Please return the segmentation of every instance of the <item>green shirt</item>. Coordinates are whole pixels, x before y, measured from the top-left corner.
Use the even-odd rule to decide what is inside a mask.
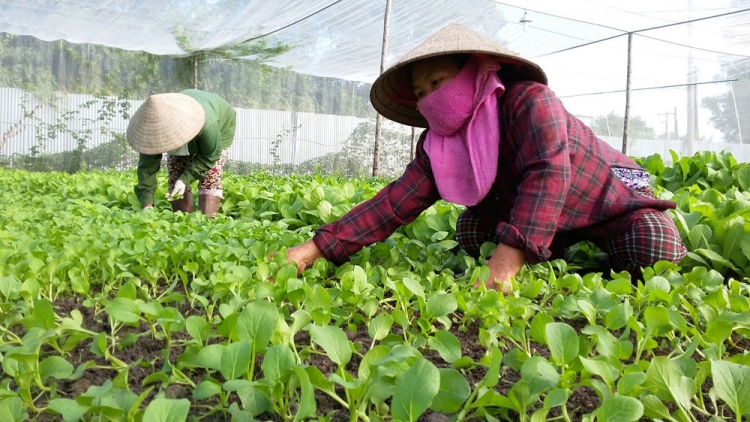
[[[197,100],[205,110],[205,122],[200,132],[187,144],[189,152],[192,157],[179,177],[188,186],[196,180],[203,178],[219,159],[222,151],[231,145],[234,137],[236,122],[236,113],[232,106],[223,99],[215,94],[193,89],[189,89],[180,92]],[[160,168],[162,154],[150,155],[140,154],[137,173],[138,177],[138,183],[135,188],[135,192],[142,205],[154,203],[154,195],[157,183],[157,174]]]

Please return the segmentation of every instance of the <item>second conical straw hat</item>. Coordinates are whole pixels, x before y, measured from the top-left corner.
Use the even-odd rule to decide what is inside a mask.
[[[143,103],[131,118],[127,130],[127,139],[132,148],[136,151],[143,154],[158,154],[173,150],[182,146],[194,138],[201,130],[205,122],[205,111],[203,107],[196,99],[181,93],[153,94]]]

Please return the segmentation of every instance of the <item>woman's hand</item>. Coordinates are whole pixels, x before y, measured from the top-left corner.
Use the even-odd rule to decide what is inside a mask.
[[[182,180],[178,179],[175,183],[174,187],[171,193],[167,194],[167,200],[170,201],[178,200],[183,198],[186,186]]]
[[[320,249],[315,244],[312,239],[311,239],[301,244],[288,249],[286,253],[287,255],[287,263],[296,263],[298,270],[298,276],[309,266],[313,264],[317,259],[325,257]]]
[[[516,275],[525,262],[525,256],[522,250],[500,243],[487,264],[490,270],[490,275],[485,285],[489,289],[495,289],[506,295],[512,293],[512,286],[510,282],[510,278]],[[478,287],[482,284],[479,280],[473,287]]]

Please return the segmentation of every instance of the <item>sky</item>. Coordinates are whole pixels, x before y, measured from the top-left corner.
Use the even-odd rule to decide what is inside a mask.
[[[684,44],[701,48],[692,50],[698,82],[713,81],[725,57],[750,57],[750,12],[746,12],[738,19],[713,19],[695,23],[689,32],[687,25],[649,31],[645,29],[738,10],[732,3],[744,2],[750,8],[749,0],[393,0],[386,67],[448,23],[461,23],[507,46],[513,51],[540,64],[549,76],[550,85],[574,115],[594,117],[612,112],[624,115],[625,101],[624,93],[578,96],[589,93],[626,89],[627,31],[638,31],[633,38],[632,89],[687,83],[688,51]],[[34,36],[47,41],[63,39],[76,43],[89,43],[169,55],[188,54],[176,44],[175,28],[184,28],[192,47],[205,50],[263,37],[272,45],[278,41],[295,47],[268,63],[312,75],[372,83],[379,74],[385,0],[55,0],[0,0],[0,32]],[[641,117],[661,134],[666,114],[676,109],[680,135],[686,133],[687,87],[649,91],[632,91],[631,115]],[[717,141],[721,136],[708,121],[710,113],[699,108],[700,135]],[[699,85],[700,98],[728,92],[727,84]],[[744,44],[733,45],[729,32],[738,27]],[[569,48],[608,38],[613,39],[578,48]],[[529,23],[519,23],[525,12]]]
[[[687,82],[688,58],[691,54],[697,73],[696,82],[711,82],[720,73],[722,60],[726,52],[746,54],[748,49],[732,45],[723,33],[727,20],[722,18],[696,22],[691,27],[684,25],[649,31],[636,32],[633,37],[631,89],[683,84]],[[535,31],[544,32],[560,20],[550,15],[556,15],[576,20],[565,23],[561,27],[580,26],[583,34],[589,31],[594,36],[606,37],[606,31],[596,35],[597,27],[581,22],[596,22],[611,29],[634,31],[681,22],[697,17],[716,15],[734,10],[726,0],[693,0],[692,16],[687,6],[689,1],[630,0],[625,10],[621,1],[599,0],[508,0],[501,3],[527,8],[527,18],[531,20],[523,36],[532,41]],[[533,49],[528,49],[533,59],[544,68],[550,78],[550,85],[572,113],[581,116],[605,115],[612,111],[623,116],[625,111],[625,93],[578,96],[581,94],[626,89],[628,44],[626,35],[611,40],[554,54],[536,54]],[[685,135],[687,122],[687,87],[677,87],[668,89],[631,91],[630,116],[640,116],[661,135],[665,132],[666,113],[670,113],[668,132],[674,132],[674,113],[676,107],[679,135]],[[710,112],[700,106],[698,113],[700,137],[716,140],[724,136],[709,123]],[[720,95],[729,89],[726,83],[698,85],[698,99],[708,96]],[[517,49],[524,50],[524,39],[513,40]],[[697,46],[708,51],[685,48],[681,45]],[[546,12],[533,12],[528,9]]]

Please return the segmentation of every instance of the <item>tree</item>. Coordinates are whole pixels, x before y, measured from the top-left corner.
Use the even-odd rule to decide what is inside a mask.
[[[717,75],[716,79],[739,79],[735,82],[730,82],[729,90],[725,93],[717,96],[704,98],[701,104],[712,113],[710,120],[714,127],[723,133],[726,142],[735,143],[750,143],[750,86],[750,60],[744,59],[723,65],[723,74]]]
[[[611,112],[607,115],[594,118],[591,128],[597,136],[609,136],[622,137],[624,128],[624,117]],[[629,126],[629,138],[634,139],[656,139],[656,131],[651,127],[639,116],[630,117]]]

